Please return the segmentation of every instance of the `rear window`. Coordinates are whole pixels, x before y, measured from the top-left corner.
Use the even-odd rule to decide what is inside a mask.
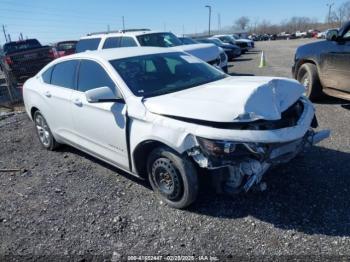
[[[54,67],[51,78],[51,84],[67,88],[74,89],[75,87],[75,82],[76,70],[78,62],[77,60],[70,60],[72,61],[68,61],[57,64]]]
[[[41,47],[41,44],[35,39],[30,39],[28,40],[6,43],[3,48],[5,53],[9,53],[22,51],[30,49],[39,48]]]
[[[89,50],[97,50],[99,44],[101,40],[101,38],[92,38],[88,39],[85,39],[79,40],[76,46],[76,51],[77,53],[82,52]]]
[[[65,42],[63,43],[58,43],[57,46],[57,51],[62,51],[71,50],[75,49],[76,45],[76,42]]]
[[[50,84],[51,80],[52,70],[53,72],[53,67],[51,67],[45,71],[42,75],[42,78],[45,83]]]

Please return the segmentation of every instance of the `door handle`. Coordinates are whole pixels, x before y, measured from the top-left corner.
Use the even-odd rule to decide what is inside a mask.
[[[74,100],[73,98],[73,103],[78,106],[82,106],[82,102],[79,98],[75,98]]]
[[[50,92],[48,91],[47,91],[43,94],[47,97],[50,98],[52,96]]]

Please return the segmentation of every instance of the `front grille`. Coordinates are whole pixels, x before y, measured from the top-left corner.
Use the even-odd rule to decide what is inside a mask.
[[[215,66],[220,64],[220,60],[218,57],[217,59],[209,61],[208,62],[209,64]]]
[[[237,45],[242,48],[247,48],[248,46],[248,44],[244,42],[238,42]]]

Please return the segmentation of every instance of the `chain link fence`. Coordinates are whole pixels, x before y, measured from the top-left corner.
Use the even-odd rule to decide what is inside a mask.
[[[6,80],[5,75],[0,70],[0,106],[9,107],[10,107],[14,104],[16,104],[22,102],[23,98],[22,97],[22,90],[21,86],[16,85],[12,83],[8,83]]]

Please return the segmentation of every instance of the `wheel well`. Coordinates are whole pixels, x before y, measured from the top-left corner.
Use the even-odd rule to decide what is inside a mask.
[[[148,140],[150,141],[145,141],[138,145],[135,149],[133,153],[133,157],[135,168],[136,171],[139,176],[143,178],[147,178],[147,160],[148,156],[151,152],[154,149],[161,146],[165,147],[169,147],[163,143],[159,142],[160,141]]]
[[[34,107],[31,108],[31,113],[30,111],[32,119],[34,119],[34,116],[35,112],[39,110],[38,108]]]

